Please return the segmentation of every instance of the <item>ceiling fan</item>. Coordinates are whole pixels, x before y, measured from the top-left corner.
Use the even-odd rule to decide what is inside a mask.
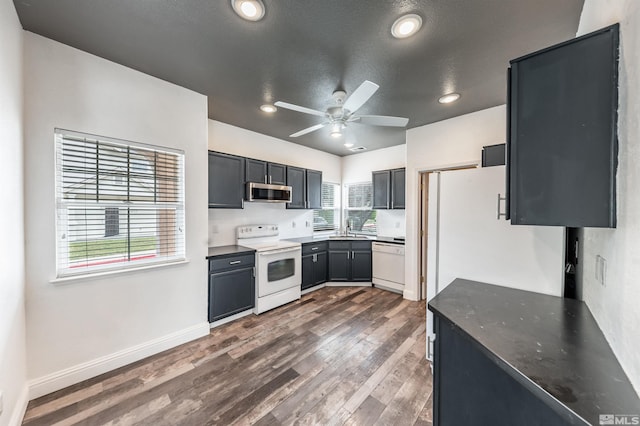
[[[348,123],[357,123],[367,125],[394,127],[405,127],[410,119],[401,117],[370,115],[360,115],[356,114],[357,110],[370,99],[373,94],[378,90],[379,86],[371,81],[365,80],[347,99],[346,92],[339,90],[334,92],[332,96],[334,105],[329,107],[326,111],[320,111],[280,101],[275,102],[275,106],[303,113],[324,117],[326,121],[299,131],[289,136],[294,138],[307,134],[320,129],[328,125],[331,126],[331,136],[335,138],[341,137],[343,129],[345,129]]]

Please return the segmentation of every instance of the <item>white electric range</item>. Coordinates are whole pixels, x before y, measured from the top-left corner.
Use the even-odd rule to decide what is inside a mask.
[[[301,298],[301,243],[279,240],[279,230],[277,225],[246,225],[237,228],[237,244],[243,246],[256,249],[256,296],[254,313],[258,314]]]

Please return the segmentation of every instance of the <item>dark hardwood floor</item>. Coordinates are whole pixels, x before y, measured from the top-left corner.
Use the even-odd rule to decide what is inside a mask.
[[[282,424],[349,425],[431,425],[431,408],[432,378],[429,364],[425,357],[425,303],[404,300],[399,295],[374,288],[356,287],[327,287],[303,296],[300,300],[258,316],[252,315],[214,329],[210,335],[30,402],[23,425],[128,425],[135,424],[170,425],[278,425]]]

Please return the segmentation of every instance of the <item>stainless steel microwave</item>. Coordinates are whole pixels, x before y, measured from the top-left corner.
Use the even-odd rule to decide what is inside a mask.
[[[285,186],[252,182],[248,182],[246,185],[246,200],[252,202],[269,202],[290,203],[292,200],[292,186]]]

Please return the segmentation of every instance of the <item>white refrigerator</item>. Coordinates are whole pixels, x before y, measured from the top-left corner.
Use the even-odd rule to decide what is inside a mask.
[[[505,209],[505,166],[491,167],[437,172],[429,175],[427,250],[427,301],[432,298],[456,278],[462,278],[551,295],[561,296],[563,292],[564,272],[564,245],[565,231],[563,227],[528,226],[512,225],[501,214]],[[433,314],[427,310],[427,352],[430,359],[433,352]]]

